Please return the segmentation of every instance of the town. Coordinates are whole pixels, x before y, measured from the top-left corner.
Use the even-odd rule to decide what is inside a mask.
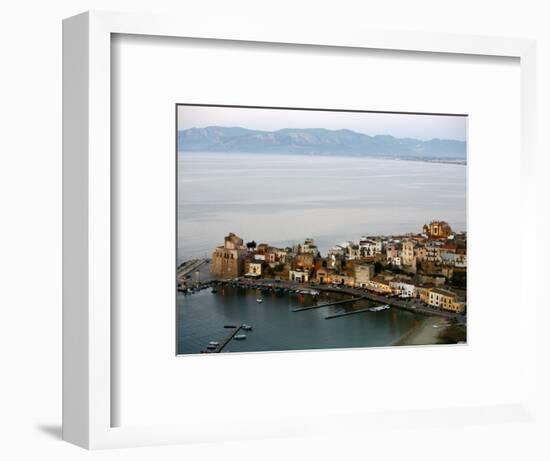
[[[288,281],[294,284],[338,287],[362,290],[378,297],[390,297],[402,300],[416,300],[429,307],[440,311],[457,314],[466,314],[466,275],[467,267],[466,244],[467,236],[465,232],[454,232],[446,222],[434,220],[423,226],[422,232],[395,236],[363,236],[357,242],[347,241],[330,248],[325,256],[321,255],[313,239],[305,239],[303,243],[284,248],[273,247],[268,244],[251,241],[245,244],[242,238],[232,233],[226,236],[222,245],[213,250],[209,269],[211,274],[216,280],[247,279],[262,281]],[[194,268],[192,262],[185,267]]]

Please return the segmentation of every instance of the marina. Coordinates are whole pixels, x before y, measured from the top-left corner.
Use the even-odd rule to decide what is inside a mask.
[[[234,281],[215,284],[217,292],[206,289],[190,294],[179,293],[177,299],[178,330],[177,335],[179,354],[199,353],[204,350],[208,353],[258,352],[265,351],[382,346],[388,345],[411,330],[423,316],[417,313],[404,310],[385,310],[362,315],[350,315],[381,305],[368,299],[333,290],[320,294],[324,300],[318,304],[315,296],[296,293],[296,289],[284,289],[280,287],[262,290],[262,304],[256,303],[258,284],[253,288]],[[326,322],[326,316],[335,316],[339,321]],[[293,312],[293,309],[304,309],[301,313]],[[351,298],[356,305],[352,308]]]

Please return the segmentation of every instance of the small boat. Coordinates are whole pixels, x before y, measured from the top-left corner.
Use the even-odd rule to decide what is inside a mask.
[[[386,304],[386,305],[377,306],[369,309],[369,311],[373,312],[377,312],[391,308],[390,307],[390,306]]]
[[[262,303],[263,301],[263,299],[261,298],[257,298],[256,301],[258,303]]]
[[[243,324],[241,327],[242,329],[246,331],[250,331],[252,330],[252,326],[247,324]]]
[[[219,344],[219,342],[217,341],[211,341],[210,340],[209,345],[216,346],[220,345]]]
[[[207,347],[208,350],[213,350],[217,348],[217,345],[215,345],[209,344]]]
[[[246,339],[246,335],[244,334],[239,334],[234,337],[235,340],[242,340]]]

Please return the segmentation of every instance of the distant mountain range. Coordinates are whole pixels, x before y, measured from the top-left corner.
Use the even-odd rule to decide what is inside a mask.
[[[344,155],[372,157],[387,157],[419,159],[466,160],[466,142],[446,139],[433,139],[424,141],[411,138],[398,138],[388,135],[379,135],[371,136],[346,129],[332,130],[319,128],[297,129],[286,128],[275,131],[251,130],[239,127],[227,127],[211,126],[204,128],[194,128],[178,131],[178,151],[258,153],[258,154],[271,153],[329,155]]]

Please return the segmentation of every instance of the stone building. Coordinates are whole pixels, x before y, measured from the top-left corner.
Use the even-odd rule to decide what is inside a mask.
[[[370,264],[355,264],[355,286],[360,287],[367,287],[368,282],[374,277],[375,271],[374,265]]]
[[[408,266],[416,266],[415,247],[415,242],[412,240],[404,240],[402,243],[402,247],[401,256],[403,265]]]
[[[332,283],[335,284],[350,287],[354,287],[355,285],[355,279],[353,276],[344,274],[333,274],[331,280]]]
[[[447,222],[443,221],[437,221],[435,220],[423,226],[423,233],[427,235],[430,239],[446,239],[452,234],[452,230],[450,226]]]
[[[244,273],[244,262],[248,251],[241,238],[233,233],[231,233],[224,238],[224,245],[217,247],[212,254],[211,269],[212,274],[222,278],[232,278],[242,276]]]
[[[332,282],[332,277],[331,279],[332,271],[332,270],[326,268],[320,267],[322,268],[317,269],[315,273],[315,282],[321,284],[328,284]]]
[[[315,261],[315,257],[313,253],[301,253],[296,255],[293,261],[293,267],[298,270],[305,270],[309,271],[314,267]]]

